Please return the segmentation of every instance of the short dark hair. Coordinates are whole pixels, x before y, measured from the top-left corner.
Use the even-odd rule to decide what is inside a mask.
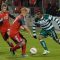
[[[35,11],[36,14],[39,13],[43,14],[43,11],[40,9]]]

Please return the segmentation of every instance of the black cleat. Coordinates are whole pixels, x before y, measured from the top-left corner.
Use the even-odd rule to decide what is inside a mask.
[[[13,48],[10,48],[10,52],[14,55],[15,55],[15,50],[14,52]]]

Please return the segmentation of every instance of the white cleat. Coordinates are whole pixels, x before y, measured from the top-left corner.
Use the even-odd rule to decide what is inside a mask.
[[[50,52],[51,51],[45,50],[44,49],[43,55],[49,54]]]
[[[59,45],[60,43],[60,38],[59,40]]]

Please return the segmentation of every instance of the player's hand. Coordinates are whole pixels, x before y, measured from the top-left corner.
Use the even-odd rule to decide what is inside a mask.
[[[36,39],[37,39],[37,36],[32,36]]]

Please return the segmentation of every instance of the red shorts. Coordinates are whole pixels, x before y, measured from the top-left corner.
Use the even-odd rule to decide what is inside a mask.
[[[16,43],[17,42],[18,43],[23,41],[23,40],[20,33],[18,33],[13,37],[10,38]]]

